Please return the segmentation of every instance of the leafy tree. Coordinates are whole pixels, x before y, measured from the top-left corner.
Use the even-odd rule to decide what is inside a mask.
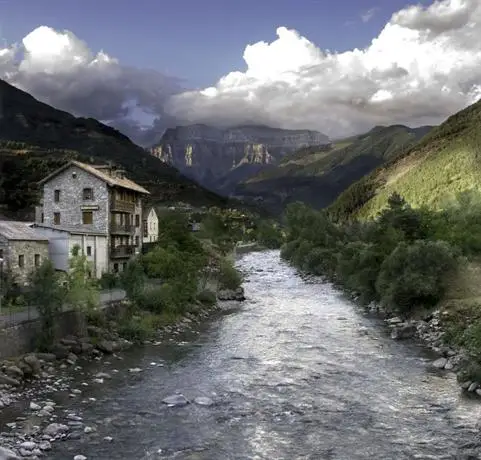
[[[77,244],[72,250],[72,255],[69,261],[70,270],[67,279],[67,303],[80,311],[86,311],[95,308],[99,305],[99,292],[95,282],[92,278],[92,266],[85,255],[81,253],[80,248]]]
[[[134,301],[139,298],[142,293],[144,289],[145,283],[145,275],[143,267],[139,260],[131,260],[127,265],[126,269],[122,272],[121,277],[121,283],[125,290],[127,294],[128,298]]]
[[[41,322],[41,332],[39,338],[39,348],[43,350],[47,350],[53,345],[55,338],[55,323],[57,316],[62,310],[62,305],[65,298],[65,290],[62,288],[59,277],[53,265],[50,260],[44,260],[41,266],[32,275],[30,282],[30,288],[29,292],[30,302],[37,306]]]

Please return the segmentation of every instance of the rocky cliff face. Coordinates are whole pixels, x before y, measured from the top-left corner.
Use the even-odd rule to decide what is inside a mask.
[[[278,129],[262,126],[244,126],[226,129],[219,129],[204,125],[189,125],[166,130],[159,144],[151,148],[151,153],[162,161],[175,167],[183,173],[205,186],[228,193],[236,184],[262,169],[276,164],[285,156],[290,154],[303,147],[315,145],[323,145],[329,143],[329,138],[320,132],[305,130],[288,130]]]

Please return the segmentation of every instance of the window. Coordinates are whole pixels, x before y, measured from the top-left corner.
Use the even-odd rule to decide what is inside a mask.
[[[44,213],[41,213],[41,223],[44,223]]]
[[[91,211],[83,211],[82,214],[82,222],[84,225],[88,225],[93,224],[93,212]]]
[[[119,265],[118,263],[114,263],[113,268],[114,272],[117,273],[119,272]]]
[[[60,193],[61,191],[57,189],[55,190],[54,191],[54,200],[55,202],[59,202],[60,200]]]
[[[140,215],[136,214],[135,217],[135,226],[138,227],[140,226]]]
[[[85,201],[89,200],[93,200],[93,189],[91,188],[84,188],[83,191],[83,200]]]
[[[4,257],[4,250],[2,249],[0,249],[0,259],[3,259]]]
[[[39,267],[40,265],[40,256],[39,254],[35,254],[34,257],[34,261],[35,267]]]
[[[92,250],[91,246],[87,246],[86,248],[86,252],[87,256],[91,256],[92,254]]]
[[[18,256],[18,264],[20,268],[23,268],[25,264],[25,258],[23,254]]]
[[[143,227],[143,233],[144,237],[147,237],[148,235],[148,222],[146,221],[145,220],[143,224],[144,229]]]
[[[60,212],[54,212],[54,224],[56,225],[60,225],[61,219]]]
[[[135,246],[139,246],[140,241],[139,236],[135,236]]]
[[[127,264],[125,261],[123,264],[123,271],[126,271],[127,269]]]

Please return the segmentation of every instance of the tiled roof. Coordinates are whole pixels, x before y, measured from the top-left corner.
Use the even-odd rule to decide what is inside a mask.
[[[111,186],[116,186],[136,191],[136,192],[144,194],[151,194],[145,188],[126,178],[121,178],[113,177],[104,172],[100,169],[98,169],[92,165],[87,164],[73,160],[68,163],[55,171],[44,179],[40,181],[40,184],[44,183],[48,181],[55,176],[66,169],[70,166],[74,165],[95,176],[102,180]]]
[[[92,235],[103,236],[107,236],[107,234],[100,231],[96,230],[83,229],[78,227],[73,227],[57,225],[47,225],[39,223],[35,223],[32,227],[37,228],[41,231],[41,229],[46,229],[53,230],[75,234],[80,235],[78,234]]]
[[[10,221],[0,221],[0,234],[9,240],[32,241],[48,241],[48,239],[35,231],[35,229],[31,228],[32,224],[28,222]]]

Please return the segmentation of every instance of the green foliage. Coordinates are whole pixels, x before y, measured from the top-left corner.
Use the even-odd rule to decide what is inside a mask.
[[[79,246],[75,246],[72,250],[72,255],[69,261],[70,269],[67,279],[67,291],[66,302],[73,307],[84,312],[99,306],[99,292],[96,285],[96,280],[92,278],[92,266],[85,255],[81,253]]]
[[[232,262],[226,259],[222,259],[220,263],[218,269],[218,281],[221,288],[234,290],[240,287],[242,283],[242,278],[241,274],[237,271]]]
[[[48,260],[44,260],[43,264],[33,274],[30,281],[30,302],[37,307],[40,316],[41,324],[41,329],[38,346],[41,350],[47,350],[53,345],[55,338],[55,323],[56,317],[62,310],[62,306],[65,296],[65,291],[61,286],[59,278],[52,263]]]
[[[103,273],[99,281],[99,285],[101,289],[105,289],[110,290],[121,287],[121,280],[120,276],[116,273]]]
[[[436,304],[441,298],[444,292],[444,276],[452,271],[455,265],[456,253],[447,243],[440,241],[424,241],[420,240],[410,244],[403,242],[383,261],[376,285],[377,290],[384,304],[392,307],[403,313],[410,313],[412,309],[421,306],[431,306]]]
[[[460,252],[454,243],[473,243],[468,234],[474,228],[464,215],[449,213],[459,240],[445,241],[439,235],[450,234],[441,222],[446,223],[444,215],[423,209],[417,210],[410,207],[399,194],[389,196],[388,207],[373,220],[367,222],[335,223],[327,213],[314,211],[302,204],[291,204],[286,211],[287,240],[281,251],[281,256],[303,270],[316,275],[323,275],[340,284],[348,291],[354,294],[364,303],[378,301],[402,314],[407,314],[419,307],[429,307],[439,301],[444,294],[446,277],[456,268]]]
[[[126,269],[122,272],[120,282],[121,280],[121,286],[125,289],[127,296],[130,300],[134,301],[139,298],[142,293],[144,289],[145,283],[145,275],[143,267],[140,260],[135,259],[130,261],[127,265]]]
[[[255,237],[256,241],[266,248],[271,249],[277,249],[281,247],[283,242],[283,238],[282,231],[279,226],[275,221],[271,220],[261,220],[257,225],[255,233]]]
[[[480,161],[481,133],[479,126],[481,115],[481,102],[478,102],[454,115],[441,125],[435,128],[420,141],[354,185],[337,199],[332,208],[332,212],[341,219],[365,218],[373,218],[388,205],[389,196],[394,192],[400,193],[414,208],[426,207],[431,210],[441,210],[445,208],[445,201],[453,198],[461,192],[473,190],[481,191]]]

